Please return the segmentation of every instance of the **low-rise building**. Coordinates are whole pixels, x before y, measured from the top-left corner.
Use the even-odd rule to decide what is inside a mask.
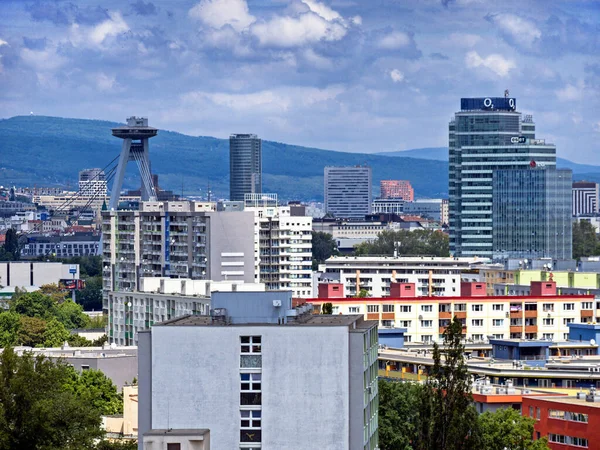
[[[74,233],[73,235],[51,236],[29,236],[21,251],[21,255],[25,258],[35,258],[41,256],[55,256],[59,258],[71,258],[77,256],[95,256],[99,255],[100,235],[91,233]]]

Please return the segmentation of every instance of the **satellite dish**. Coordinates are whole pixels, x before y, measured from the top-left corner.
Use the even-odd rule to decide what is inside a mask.
[[[596,345],[596,343],[595,339],[590,339],[590,345]]]

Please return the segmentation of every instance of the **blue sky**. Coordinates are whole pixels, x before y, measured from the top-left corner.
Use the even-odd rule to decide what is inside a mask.
[[[44,1],[0,0],[0,117],[9,117],[28,113],[119,121],[132,114],[148,116],[153,126],[195,135],[226,137],[231,133],[255,132],[265,139],[343,151],[374,152],[447,145],[447,124],[463,96],[501,96],[506,88],[517,99],[520,112],[534,115],[538,136],[556,144],[559,155],[579,162],[600,164],[600,1],[518,0],[207,0],[195,1],[164,0]]]

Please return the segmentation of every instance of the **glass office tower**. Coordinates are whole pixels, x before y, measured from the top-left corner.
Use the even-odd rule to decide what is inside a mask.
[[[262,192],[262,144],[261,139],[254,134],[232,134],[230,137],[230,201],[244,201],[244,194],[258,194]]]
[[[499,97],[501,98],[461,98],[461,110],[456,113],[449,125],[449,214],[450,252],[455,256],[476,256],[492,258],[493,250],[492,180],[494,170],[503,169],[528,169],[533,160],[539,167],[551,168],[556,166],[556,150],[554,145],[546,144],[544,140],[535,139],[535,125],[530,115],[523,116],[516,109],[516,98]]]
[[[530,169],[497,170],[493,171],[493,259],[499,261],[509,259],[526,259],[549,258],[563,260],[572,258],[572,220],[571,216],[572,186],[572,171],[567,169],[540,168],[535,164],[531,164]]]
[[[371,214],[372,194],[372,171],[370,167],[366,166],[326,166],[324,170],[324,189],[325,213],[337,218],[354,219],[360,219],[364,220],[366,215]]]

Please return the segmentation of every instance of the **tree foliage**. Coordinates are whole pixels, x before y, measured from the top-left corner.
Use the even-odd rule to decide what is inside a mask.
[[[312,231],[312,251],[313,269],[316,270],[315,266],[322,263],[330,257],[339,254],[336,243],[331,234],[324,232],[318,232]]]
[[[407,383],[379,380],[379,440],[381,450],[411,450],[418,439],[419,419],[419,401],[423,394],[423,386],[415,383]]]
[[[15,261],[19,260],[20,256],[20,251],[19,247],[18,236],[16,230],[9,228],[6,233],[4,245],[0,249],[0,261]]]
[[[428,377],[421,400],[421,414],[431,419],[421,421],[417,449],[422,450],[444,449],[449,450],[462,450],[478,448],[479,434],[477,426],[477,413],[472,405],[471,380],[464,358],[464,346],[462,342],[462,323],[455,316],[453,320],[444,332],[444,358],[442,362],[442,351],[436,342],[433,347],[433,358],[434,364]]]
[[[83,371],[79,375],[72,367],[70,377],[67,383],[69,390],[86,403],[100,411],[102,415],[111,415],[123,413],[123,398],[122,394],[117,392],[117,388],[107,376],[101,371],[92,369]]]
[[[67,386],[71,379],[72,369],[61,363],[54,363],[40,355],[36,357],[28,353],[18,357],[11,348],[5,348],[0,357],[0,450],[29,450],[33,449],[54,450],[76,450],[94,447],[95,441],[103,435],[101,428],[101,415],[98,409],[90,406],[85,399],[74,394]]]
[[[86,311],[98,311],[102,310],[102,276],[94,276],[86,279],[86,284],[85,288],[77,292],[77,302],[82,305],[83,309]]]
[[[582,257],[600,255],[600,241],[593,225],[589,221],[581,220],[573,223],[572,235],[573,243],[573,258],[578,259]]]
[[[519,411],[509,408],[507,409],[500,409],[492,413],[488,411],[479,416],[479,423],[481,434],[481,438],[482,448],[489,450],[549,450],[546,438],[536,440],[532,440],[535,420],[531,418],[522,416]]]
[[[331,315],[333,312],[333,307],[332,303],[328,302],[322,305],[322,314],[326,314]]]
[[[21,323],[20,316],[13,312],[8,311],[0,313],[0,348],[10,347],[16,345],[18,342],[18,338],[21,327]]]
[[[374,242],[364,242],[355,246],[355,255],[393,255],[396,248],[398,255],[425,255],[445,257],[449,256],[449,236],[441,231],[421,230],[410,231],[406,230],[399,230],[397,231],[382,231]]]

